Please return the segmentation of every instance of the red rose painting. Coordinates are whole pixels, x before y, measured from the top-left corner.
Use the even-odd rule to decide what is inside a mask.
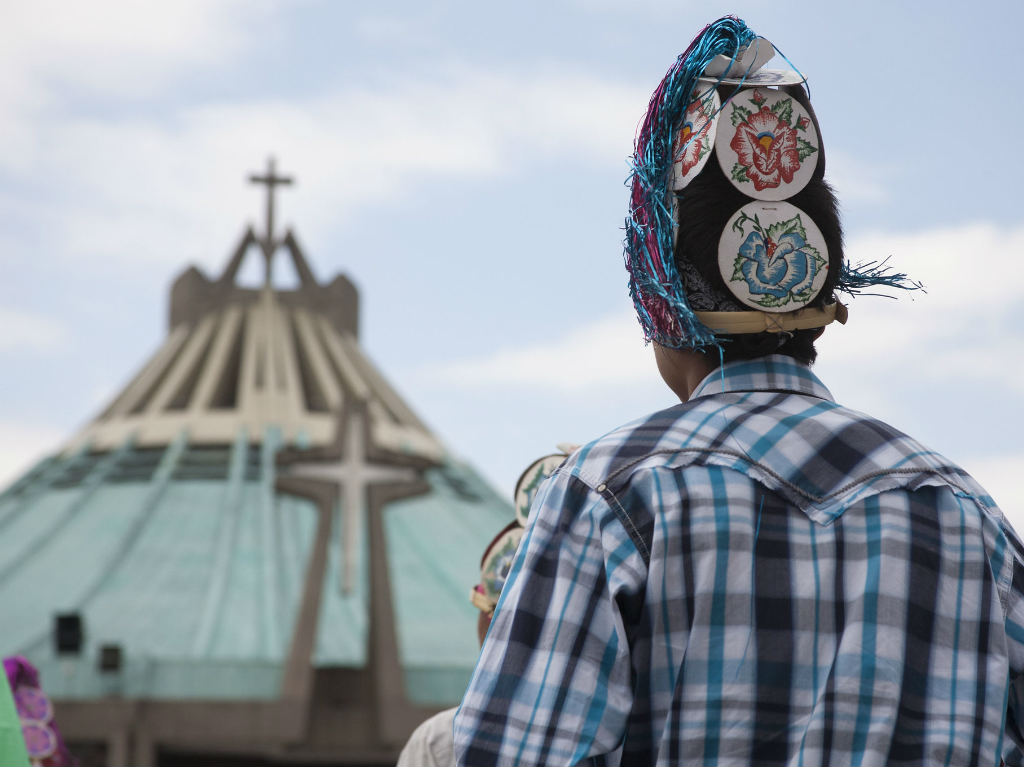
[[[719,129],[716,143],[718,158],[723,171],[736,187],[752,198],[766,200],[783,200],[793,195],[805,186],[813,175],[817,162],[813,156],[819,152],[819,141],[813,124],[805,108],[790,95],[782,91],[762,88],[744,89],[729,101],[727,111],[733,130]]]
[[[738,125],[729,146],[738,154],[738,162],[745,167],[747,176],[757,191],[779,186],[780,183],[792,183],[794,173],[800,168],[800,160],[796,131],[784,122],[766,105]]]

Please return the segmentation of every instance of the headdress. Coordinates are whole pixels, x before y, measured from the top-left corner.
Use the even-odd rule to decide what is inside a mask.
[[[471,602],[480,610],[489,614],[493,612],[505,583],[520,542],[524,534],[530,508],[540,484],[563,463],[567,455],[575,449],[575,445],[559,444],[559,452],[535,460],[521,475],[514,490],[515,520],[502,529],[486,548],[481,559],[481,581],[470,591]]]
[[[761,69],[777,53],[774,46],[735,17],[724,17],[706,27],[677,59],[655,91],[637,137],[632,163],[630,214],[626,221],[625,253],[632,298],[646,338],[668,347],[698,349],[719,345],[719,334],[784,332],[846,321],[846,308],[833,298],[820,306],[830,266],[828,247],[814,220],[788,201],[824,169],[823,146],[812,111],[791,89],[802,89],[807,80],[796,71]],[[686,187],[708,168],[713,153],[724,176],[749,199],[730,216],[719,241],[718,266],[729,296],[710,283],[693,264],[674,261],[677,195],[686,196]],[[921,286],[879,264],[855,267],[843,261],[833,279],[836,290],[851,293],[876,285],[913,289]]]

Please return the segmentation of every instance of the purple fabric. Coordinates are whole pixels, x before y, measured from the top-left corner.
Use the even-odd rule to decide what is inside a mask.
[[[3,663],[21,723],[28,753],[32,763],[44,767],[76,767],[78,762],[67,748],[55,723],[52,703],[40,687],[38,670],[24,656],[12,656],[3,659]]]
[[[38,672],[32,664],[21,655],[3,658],[4,669],[8,679],[12,691],[22,685],[34,687],[40,687],[38,676]]]

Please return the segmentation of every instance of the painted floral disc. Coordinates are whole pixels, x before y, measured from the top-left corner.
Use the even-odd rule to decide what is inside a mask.
[[[517,482],[514,494],[514,503],[516,518],[520,525],[525,526],[527,521],[529,511],[538,488],[543,480],[550,476],[564,461],[567,455],[560,453],[542,457],[533,462],[522,474]]]
[[[700,173],[709,159],[716,140],[717,127],[721,102],[716,90],[713,86],[703,85],[694,89],[695,99],[690,103],[684,116],[682,124],[675,136],[672,147],[674,162],[672,172],[672,190],[681,190]]]
[[[481,583],[484,588],[486,597],[493,602],[497,601],[507,579],[514,558],[525,531],[523,527],[513,522],[492,543],[485,554],[481,567]]]
[[[52,756],[55,752],[58,744],[56,734],[46,723],[34,720],[22,720],[21,726],[27,752],[30,758],[34,760],[42,760]]]
[[[821,148],[813,121],[802,105],[791,96],[781,91],[762,87],[743,89],[726,104],[722,111],[715,144],[717,156],[723,172],[740,191],[754,199],[767,200],[785,200],[804,188],[813,175]]]
[[[827,277],[828,267],[828,251],[822,233],[806,213],[786,202],[751,202],[738,210],[729,220],[719,242],[719,269],[726,285],[739,301],[755,309],[768,312],[787,312],[801,309],[819,294]]]
[[[17,711],[20,718],[49,722],[53,716],[52,704],[40,688],[26,685],[18,685],[13,695]]]

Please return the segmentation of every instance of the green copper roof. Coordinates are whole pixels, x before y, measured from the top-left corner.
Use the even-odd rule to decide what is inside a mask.
[[[397,629],[408,694],[414,702],[439,705],[461,701],[479,650],[476,627],[478,611],[469,601],[470,590],[479,579],[479,563],[485,546],[513,517],[511,504],[496,496],[489,486],[465,466],[450,464],[427,473],[433,493],[391,504],[385,514],[390,576],[397,609]]]
[[[92,698],[114,693],[130,697],[251,699],[277,697],[316,530],[316,510],[312,502],[274,492],[276,433],[269,429],[254,446],[243,431],[232,446],[191,446],[183,434],[164,449],[134,449],[130,442],[110,451],[46,460],[0,496],[0,612],[4,617],[0,654],[24,653],[41,669],[44,687],[56,698]],[[494,493],[467,465],[450,462],[424,473],[432,492],[385,506],[384,524],[401,659],[409,697],[416,702],[450,704],[460,699],[477,654],[476,612],[467,599],[484,545],[512,518],[512,506]],[[338,534],[331,534],[314,657],[314,665],[359,667],[367,663],[367,548],[364,539],[355,548],[357,577],[349,595],[341,592],[342,547]],[[52,636],[53,614],[79,610],[85,621],[85,645],[81,656],[56,658]],[[123,647],[124,670],[114,674],[97,670],[99,647],[112,642]],[[335,531],[340,530],[340,509],[335,508]]]

